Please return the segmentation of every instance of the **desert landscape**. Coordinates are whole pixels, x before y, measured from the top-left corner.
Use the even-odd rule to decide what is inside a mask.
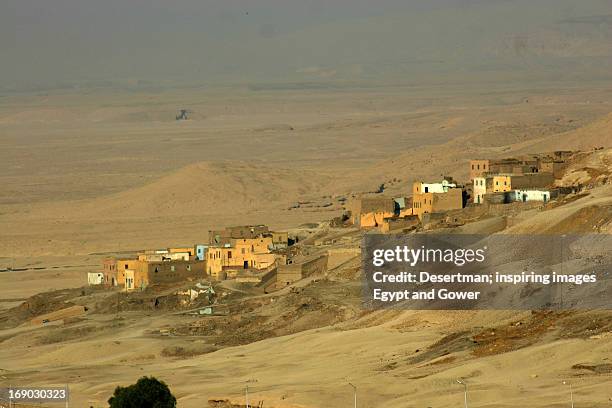
[[[434,98],[425,108],[411,91],[355,91],[350,99],[378,101],[375,110],[361,103],[341,103],[346,97],[333,92],[257,93],[250,97],[192,92],[193,120],[175,121],[176,95],[135,96],[55,94],[5,98],[1,109],[3,166],[2,233],[2,383],[69,384],[75,406],[103,406],[114,387],[149,373],[164,379],[176,393],[180,407],[203,406],[213,398],[241,403],[244,386],[250,379],[253,397],[275,407],[340,406],[352,396],[346,380],[357,382],[362,406],[455,406],[461,402],[461,388],[453,384],[458,377],[469,379],[473,406],[563,406],[561,380],[572,379],[577,399],[593,407],[610,403],[610,320],[607,312],[531,312],[458,311],[454,312],[368,311],[361,310],[359,257],[354,257],[318,277],[306,279],[282,291],[263,294],[222,281],[218,290],[231,296],[229,316],[202,318],[179,314],[181,307],[150,308],[147,302],[153,293],[131,302],[116,292],[86,288],[86,273],[100,270],[103,257],[120,252],[202,241],[210,228],[259,222],[298,235],[321,237],[347,234],[354,246],[363,232],[349,227],[334,228],[329,221],[343,213],[344,202],[338,199],[374,192],[384,182],[386,194],[405,194],[414,180],[449,174],[466,179],[469,158],[498,157],[549,149],[582,149],[587,153],[569,168],[562,182],[593,184],[586,193],[546,211],[532,210],[519,214],[508,232],[592,232],[595,218],[600,233],[610,233],[612,195],[607,178],[612,166],[610,91],[584,89],[565,96],[543,89],[477,95]],[[38,327],[27,324],[29,316],[60,309],[63,304],[86,305],[88,314],[60,327]],[[455,228],[489,234],[495,219],[487,217]],[[14,313],[24,301],[34,308],[21,317]],[[307,251],[324,251],[307,240],[300,244]],[[113,101],[110,107],[99,108],[104,96]],[[135,99],[148,101],[134,109]],[[233,113],[219,107],[232,105]]]
[[[181,66],[154,65],[150,77],[174,78],[167,70],[184,69],[178,80],[145,79],[111,70],[117,78],[99,80],[78,70],[94,70],[96,59],[65,66],[49,56],[49,87],[31,79],[44,76],[33,55],[15,52],[0,84],[0,371],[0,386],[69,386],[71,407],[106,407],[114,389],[150,375],[167,382],[181,408],[311,408],[352,406],[354,384],[360,407],[455,407],[464,405],[464,380],[472,407],[567,407],[572,399],[578,407],[612,407],[612,313],[608,310],[453,310],[449,311],[369,310],[362,304],[361,242],[365,234],[379,231],[379,223],[369,228],[354,221],[354,203],[365,197],[414,197],[412,183],[453,177],[471,196],[461,209],[444,212],[444,218],[419,219],[402,233],[513,234],[612,234],[612,27],[609,3],[590,0],[580,8],[565,0],[552,7],[550,1],[537,2],[527,14],[505,2],[447,7],[445,2],[402,15],[389,1],[390,14],[369,16],[358,6],[345,16],[343,7],[334,6],[328,19],[313,28],[281,7],[276,24],[244,22],[258,12],[241,8],[200,16],[195,4],[175,12],[184,27],[158,42],[161,49],[178,44],[167,56],[196,66],[195,46],[212,46],[211,63],[194,71]],[[225,279],[212,275],[140,288],[88,284],[88,275],[102,273],[105,260],[138,256],[153,248],[189,247],[209,241],[209,231],[241,225],[263,225],[285,234],[292,245],[282,252],[286,265],[326,258],[326,268],[269,290],[238,275]],[[470,159],[493,160],[568,151],[564,165],[549,187],[563,192],[545,202],[477,205],[471,188]],[[208,35],[201,45],[186,35],[195,35],[198,18],[218,20],[224,48]],[[142,46],[120,64],[105,59],[102,68],[146,65]],[[331,38],[327,50],[316,48],[309,59],[299,53]],[[118,19],[120,25],[135,17],[131,8]],[[71,33],[62,38],[83,54]],[[231,23],[241,27],[230,34],[225,27]],[[35,47],[28,36],[22,36],[25,47]],[[64,17],[49,12],[54,25]],[[465,24],[449,24],[457,14]],[[444,42],[430,33],[444,31]],[[96,36],[97,24],[87,34]]]

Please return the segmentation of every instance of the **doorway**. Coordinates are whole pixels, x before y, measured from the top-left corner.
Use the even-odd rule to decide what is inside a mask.
[[[125,273],[125,286],[126,290],[133,290],[134,288],[134,271],[128,270],[126,270]]]

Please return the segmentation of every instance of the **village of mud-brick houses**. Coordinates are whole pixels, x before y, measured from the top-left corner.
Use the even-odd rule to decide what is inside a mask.
[[[329,224],[357,232],[404,233],[452,226],[490,214],[499,215],[545,205],[569,193],[576,193],[582,186],[555,187],[555,180],[559,179],[572,159],[582,153],[573,151],[555,151],[555,152],[503,159],[476,159],[469,162],[469,181],[461,185],[451,177],[428,181],[415,181],[412,186],[412,194],[401,197],[389,197],[382,193],[357,196],[347,203],[344,215]],[[310,256],[296,256],[295,245],[299,238],[289,236],[288,232],[276,232],[263,225],[246,225],[210,231],[206,243],[185,247],[176,247],[142,251],[128,258],[108,258],[103,261],[103,272],[88,273],[88,284],[119,288],[126,291],[143,290],[152,285],[170,284],[203,279],[218,281],[231,279],[256,286],[267,292],[280,289],[309,276],[326,272],[332,263],[336,265],[346,259],[360,255],[360,239],[353,239],[352,245],[315,252]],[[317,239],[310,239],[308,243],[314,247],[332,246],[336,241],[333,235],[319,235]],[[341,261],[331,261],[331,253],[340,257]]]

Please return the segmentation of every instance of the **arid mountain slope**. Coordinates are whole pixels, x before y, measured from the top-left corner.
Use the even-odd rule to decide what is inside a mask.
[[[528,147],[533,151],[550,150],[552,146],[556,150],[566,149],[571,150],[590,149],[594,147],[612,147],[612,112],[602,118],[586,126],[570,131],[559,134],[551,135]]]
[[[261,165],[234,162],[230,163],[199,163],[188,166],[143,186],[103,197],[81,200],[39,203],[27,208],[12,207],[10,212],[2,215],[5,232],[14,236],[14,240],[2,240],[0,252],[14,257],[29,253],[44,254],[78,254],[154,246],[163,246],[175,242],[193,243],[205,241],[208,229],[238,223],[266,223],[276,228],[298,225],[303,222],[331,218],[340,210],[339,202],[321,198],[331,189],[330,179],[322,174]],[[24,229],[24,224],[33,237],[25,242],[18,238]],[[54,230],[52,239],[47,239],[50,229]],[[306,208],[295,208],[298,204]]]
[[[286,210],[295,201],[304,199],[310,196],[323,195],[329,187],[329,179],[313,172],[294,170],[239,162],[211,163],[204,162],[187,166],[171,174],[146,185],[120,193],[76,205],[80,210],[76,217],[142,218],[161,217],[194,216],[224,212],[241,214],[264,209]]]

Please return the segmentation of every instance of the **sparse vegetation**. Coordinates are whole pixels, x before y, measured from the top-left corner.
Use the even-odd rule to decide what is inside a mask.
[[[134,384],[127,387],[117,387],[112,397],[108,401],[110,408],[176,408],[176,400],[165,383],[153,377],[142,377]]]

